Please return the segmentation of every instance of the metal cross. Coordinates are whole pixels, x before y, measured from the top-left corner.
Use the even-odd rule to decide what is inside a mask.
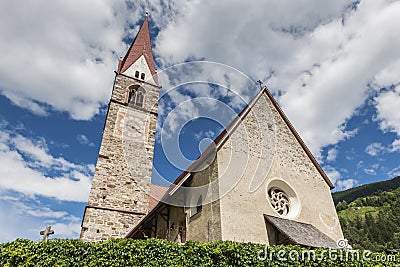
[[[47,225],[49,226],[46,226],[45,230],[40,231],[40,235],[44,235],[43,236],[42,242],[46,242],[48,240],[48,236],[52,234],[54,234],[54,230],[51,229],[51,226]]]
[[[256,81],[259,83],[260,87],[261,90],[262,88],[262,84],[264,83],[260,80]]]

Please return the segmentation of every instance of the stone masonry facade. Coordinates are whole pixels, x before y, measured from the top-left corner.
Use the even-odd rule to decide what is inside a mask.
[[[157,115],[159,87],[139,79],[132,78],[121,74],[117,74],[114,82],[114,86],[109,106],[100,149],[88,202],[82,224],[81,239],[85,241],[97,241],[123,237],[129,232],[148,211],[149,199],[149,189],[151,181],[152,166]],[[137,85],[144,89],[144,99],[142,107],[131,106],[128,102],[131,85]]]
[[[221,199],[220,197],[221,224],[222,240],[232,240],[244,242],[250,242],[272,244],[268,239],[264,214],[280,217],[269,203],[267,193],[270,184],[285,185],[293,189],[299,202],[298,212],[292,217],[286,219],[310,224],[335,241],[343,238],[343,236],[330,192],[330,188],[313,162],[277,109],[268,95],[264,93],[228,140],[219,150],[217,156]],[[232,181],[238,181],[236,185],[229,191]]]

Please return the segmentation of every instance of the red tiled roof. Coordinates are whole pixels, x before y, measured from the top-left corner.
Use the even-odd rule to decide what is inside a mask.
[[[133,63],[135,63],[143,54],[155,82],[158,86],[158,80],[155,68],[154,60],[153,58],[151,42],[147,15],[143,23],[133,42],[124,58],[119,62],[118,67],[118,72],[121,73],[125,72]]]
[[[160,185],[154,184],[150,184],[150,189],[149,202],[148,211],[152,210],[158,203],[162,198],[167,191],[169,187],[165,187]]]

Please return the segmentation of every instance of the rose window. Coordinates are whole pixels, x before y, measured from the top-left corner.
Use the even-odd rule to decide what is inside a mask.
[[[268,194],[270,203],[274,209],[279,215],[284,216],[288,214],[290,210],[290,200],[286,193],[280,189],[275,187],[269,190]]]

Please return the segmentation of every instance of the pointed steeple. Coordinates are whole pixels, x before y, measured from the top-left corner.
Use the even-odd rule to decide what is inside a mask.
[[[153,57],[152,48],[149,29],[148,20],[148,13],[146,10],[146,17],[137,34],[134,40],[127,53],[123,59],[119,61],[118,68],[118,73],[125,74],[126,71],[143,56],[144,56],[145,61],[153,79],[156,85],[158,85],[158,80]]]

